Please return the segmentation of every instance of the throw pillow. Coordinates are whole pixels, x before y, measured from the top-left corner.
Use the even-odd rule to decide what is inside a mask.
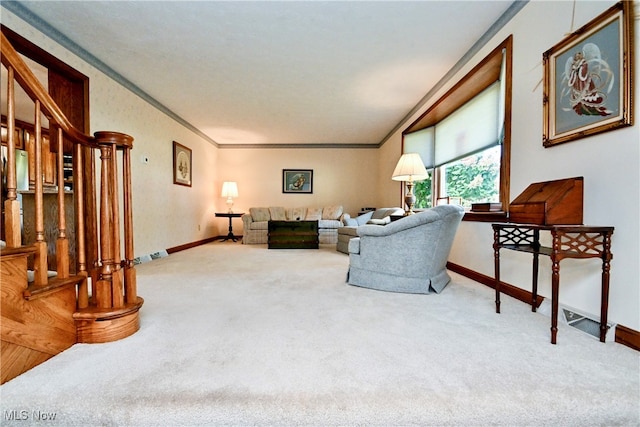
[[[343,207],[341,206],[327,206],[329,207],[324,207],[322,213],[322,219],[329,220],[338,220],[342,214],[343,212]]]
[[[287,219],[286,216],[284,207],[269,207],[269,211],[271,216],[271,220],[283,221]]]
[[[301,207],[297,207],[299,208],[289,208],[287,211],[287,219],[290,220],[304,220],[306,216],[307,208]]]
[[[270,216],[269,209],[267,208],[260,207],[256,208],[250,208],[250,213],[253,220],[255,222],[269,221],[270,220]]]
[[[321,220],[322,218],[322,208],[309,208],[307,211],[306,220]]]

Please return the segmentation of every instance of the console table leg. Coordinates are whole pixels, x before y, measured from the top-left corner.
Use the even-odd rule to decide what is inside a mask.
[[[556,339],[558,327],[557,326],[558,322],[559,290],[559,262],[554,259],[552,262],[552,302],[551,325],[551,343],[556,345]]]
[[[495,279],[495,297],[496,313],[500,314],[500,267],[499,250],[497,247],[494,251],[494,257]]]
[[[605,253],[603,261],[602,272],[601,314],[600,321],[600,342],[606,342],[607,324],[609,286],[610,272],[610,258],[611,258],[609,250],[609,236],[607,236],[605,240],[605,249],[603,252]]]
[[[533,261],[532,284],[532,299],[531,303],[532,307],[531,308],[532,312],[536,312],[537,308],[536,306],[537,302],[538,279],[539,263],[539,254],[534,252],[533,257]]]

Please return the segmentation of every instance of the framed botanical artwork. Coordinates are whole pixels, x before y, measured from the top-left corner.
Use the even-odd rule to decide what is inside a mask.
[[[633,104],[632,97],[633,65],[632,32],[633,20],[632,1],[621,1],[581,28],[571,34],[543,54],[544,82],[543,107],[544,118],[543,145],[547,147],[615,129],[633,125]]]
[[[173,174],[174,184],[192,187],[192,150],[175,141],[173,141]]]
[[[313,170],[303,169],[305,170],[295,169],[283,169],[282,180],[282,193],[307,193],[309,194],[313,192]]]

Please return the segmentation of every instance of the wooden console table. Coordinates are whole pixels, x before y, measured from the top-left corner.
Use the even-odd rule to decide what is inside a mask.
[[[600,258],[602,263],[601,313],[600,320],[600,341],[605,342],[607,327],[608,301],[611,253],[611,237],[615,228],[610,226],[549,225],[492,224],[494,235],[494,244],[496,308],[496,313],[500,313],[500,259],[499,252],[501,248],[524,252],[533,254],[532,311],[536,311],[539,254],[551,257],[552,267],[552,292],[551,301],[552,305],[551,322],[551,343],[556,344],[560,272],[560,260],[567,258],[585,259],[590,258]],[[544,247],[539,244],[540,231],[550,231],[552,238],[552,247]]]
[[[318,221],[306,221],[302,220],[290,221],[280,221],[272,220],[268,222],[268,249],[319,249]]]

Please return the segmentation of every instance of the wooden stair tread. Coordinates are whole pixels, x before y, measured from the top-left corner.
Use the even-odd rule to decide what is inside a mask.
[[[34,253],[38,250],[35,245],[23,245],[25,246],[13,247],[5,247],[0,249],[0,257],[6,257],[20,255],[27,256]]]
[[[86,275],[73,275],[66,278],[50,277],[46,285],[37,285],[31,281],[24,293],[25,299],[29,300],[40,297],[67,287],[75,286],[86,279]]]

